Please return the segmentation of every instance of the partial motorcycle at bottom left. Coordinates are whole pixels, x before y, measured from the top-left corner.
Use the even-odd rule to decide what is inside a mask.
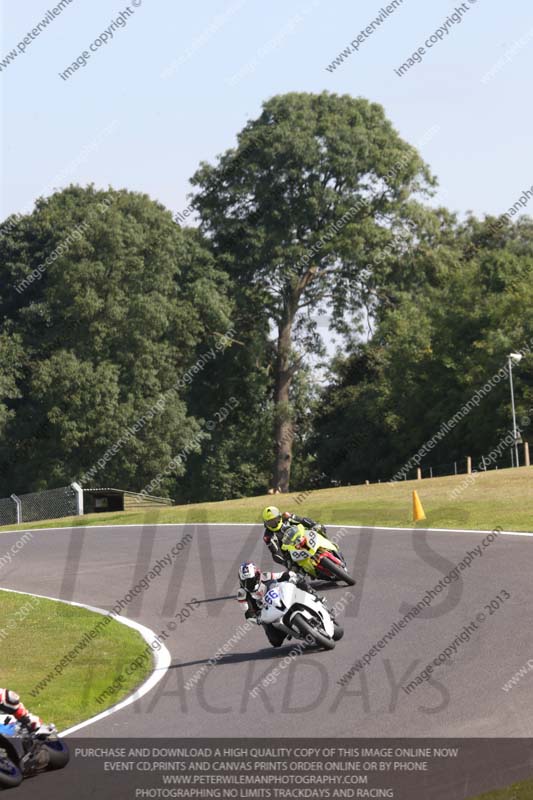
[[[69,761],[69,753],[67,745],[58,735],[54,725],[42,727],[35,733],[22,723],[15,720],[12,716],[0,715],[0,790],[17,787],[26,778],[48,770],[62,769]]]

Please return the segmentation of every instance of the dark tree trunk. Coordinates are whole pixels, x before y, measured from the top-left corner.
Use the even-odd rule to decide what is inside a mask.
[[[289,491],[294,433],[294,428],[290,400],[290,391],[293,374],[291,367],[292,327],[294,317],[293,313],[288,312],[279,327],[276,367],[275,393],[274,397],[276,417],[275,422],[275,433],[276,451],[273,475],[273,488],[285,492]]]

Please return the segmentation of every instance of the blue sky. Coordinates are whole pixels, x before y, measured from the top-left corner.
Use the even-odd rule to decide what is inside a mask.
[[[511,4],[469,0],[461,23],[448,26],[448,33],[401,78],[393,72],[437,30],[460,4],[439,0],[406,0],[332,73],[325,68],[388,4],[379,0],[298,1],[206,0],[197,5],[159,0],[131,0],[124,24],[66,81],[59,76],[127,8],[126,3],[97,0],[74,0],[0,72],[3,111],[1,216],[30,210],[36,198],[72,182],[144,191],[176,213],[188,205],[189,179],[202,159],[210,160],[235,143],[235,136],[247,120],[258,115],[262,101],[275,94],[296,91],[349,93],[379,102],[403,137],[414,144],[427,139],[419,149],[440,181],[439,201],[460,212],[499,213],[511,206],[523,190],[533,185],[531,80],[533,45],[533,6],[525,0],[516,0]],[[57,2],[44,0],[2,1],[1,63]],[[484,84],[481,79],[493,68],[494,72]],[[502,68],[494,70],[499,59],[504,59]]]

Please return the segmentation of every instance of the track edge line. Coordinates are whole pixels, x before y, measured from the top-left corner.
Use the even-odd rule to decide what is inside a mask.
[[[123,700],[100,713],[59,733],[60,736],[65,737],[93,723],[105,718],[130,705],[138,700],[154,688],[165,675],[171,664],[171,655],[164,644],[160,642],[161,650],[153,651],[154,665],[152,672],[145,682],[132,694]],[[0,587],[0,590],[17,594],[36,597],[86,609],[107,617],[111,613],[104,609],[75,601],[70,601],[59,598],[21,591],[8,588]],[[148,645],[157,637],[156,633],[147,627],[133,620],[116,615],[112,615],[115,620],[138,631]]]

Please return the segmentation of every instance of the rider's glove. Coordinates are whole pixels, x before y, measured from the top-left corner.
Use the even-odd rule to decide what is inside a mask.
[[[30,730],[35,733],[41,728],[42,728],[44,724],[42,720],[38,716],[34,714],[28,713],[27,718],[27,724]]]
[[[289,572],[289,576],[288,581],[297,586],[300,579],[299,577],[294,571],[290,570]]]
[[[326,534],[326,527],[322,524],[318,524],[316,527],[316,529],[320,534],[325,536]]]
[[[298,587],[304,591],[310,594],[316,599],[326,605],[326,598],[322,596],[319,596],[315,590],[307,580],[303,576],[298,576]]]
[[[291,516],[290,512],[283,512],[282,517],[283,520],[285,521],[289,520]]]

